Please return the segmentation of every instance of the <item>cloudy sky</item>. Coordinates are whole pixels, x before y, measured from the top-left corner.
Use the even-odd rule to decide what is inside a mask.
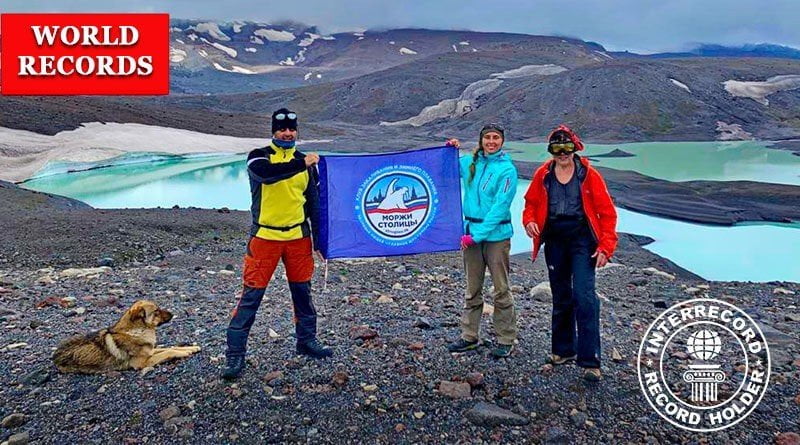
[[[394,0],[390,1],[352,0],[247,1],[241,0],[1,0],[0,12],[166,12],[177,18],[274,22],[289,19],[317,26],[325,33],[355,30],[412,27],[435,29],[462,29],[576,37],[600,43],[610,50],[630,50],[640,52],[655,52],[688,49],[698,43],[717,43],[729,45],[748,43],[776,43],[800,48],[800,0],[494,0]]]

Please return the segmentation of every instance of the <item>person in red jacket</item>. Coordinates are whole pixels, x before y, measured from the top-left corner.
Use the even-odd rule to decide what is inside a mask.
[[[599,172],[589,165],[588,159],[580,157],[575,153],[585,148],[577,134],[565,125],[561,125],[549,134],[548,152],[554,156],[536,170],[525,196],[523,223],[527,235],[533,239],[532,261],[536,260],[540,245],[544,244],[545,256],[553,298],[551,363],[560,365],[573,360],[584,369],[584,378],[593,381],[601,380],[600,362],[599,301],[595,291],[595,268],[604,266],[613,254],[618,240],[616,229],[617,214],[605,183]]]

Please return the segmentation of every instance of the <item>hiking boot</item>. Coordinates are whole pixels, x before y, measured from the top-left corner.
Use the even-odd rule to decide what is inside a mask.
[[[509,356],[513,350],[514,346],[512,345],[499,344],[493,348],[491,352],[494,357],[499,358],[504,358]]]
[[[473,342],[462,339],[460,339],[457,341],[452,343],[447,346],[448,351],[452,353],[459,353],[464,352],[475,349],[479,346],[479,341],[473,341]]]
[[[602,376],[601,372],[599,368],[585,368],[583,375],[583,378],[588,381],[597,382],[601,380]]]
[[[222,378],[226,380],[232,380],[238,378],[245,367],[245,356],[231,356],[226,358],[226,365],[221,375]]]
[[[576,359],[576,355],[574,355],[563,357],[553,353],[549,359],[549,363],[553,364],[554,365],[561,365],[571,361],[575,361]]]
[[[302,344],[298,343],[296,349],[298,354],[308,356],[315,359],[320,359],[330,357],[333,355],[333,351],[329,348],[323,346],[315,339]]]

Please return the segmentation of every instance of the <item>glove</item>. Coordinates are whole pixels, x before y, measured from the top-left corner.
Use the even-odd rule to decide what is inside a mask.
[[[477,244],[474,240],[472,236],[473,235],[466,234],[468,235],[463,235],[461,238],[461,242],[462,246],[469,247],[473,246]]]

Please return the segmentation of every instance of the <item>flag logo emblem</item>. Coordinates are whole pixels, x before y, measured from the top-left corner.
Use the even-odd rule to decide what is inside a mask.
[[[428,226],[434,215],[436,202],[434,184],[425,171],[417,167],[396,165],[375,171],[361,186],[357,201],[356,208],[360,222],[373,238],[385,244],[402,245],[413,242]]]

